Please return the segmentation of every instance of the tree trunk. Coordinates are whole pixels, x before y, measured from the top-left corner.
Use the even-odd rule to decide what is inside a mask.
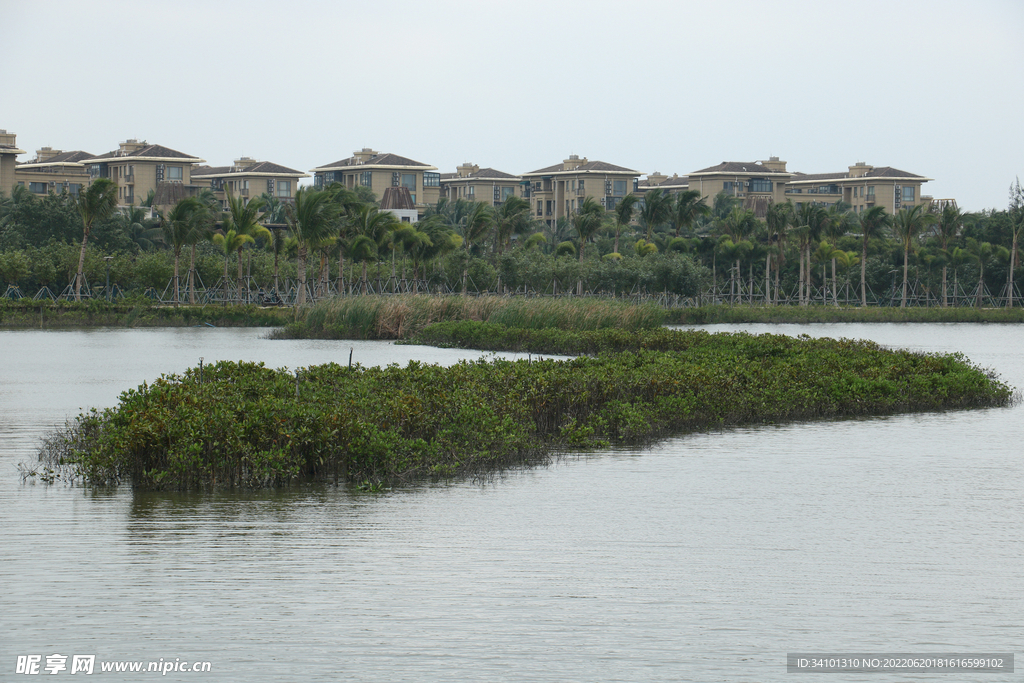
[[[307,249],[305,243],[300,243],[298,251],[298,263],[297,267],[298,289],[296,297],[296,307],[300,307],[305,304],[306,268]]]
[[[832,262],[833,288],[833,301],[835,306],[838,307],[838,287],[836,267],[836,258],[832,257]]]
[[[1018,233],[1014,231],[1011,249],[1009,270],[1008,277],[1008,290],[1007,307],[1011,308],[1013,307],[1014,285],[1014,271],[1018,245]]]
[[[84,230],[82,243],[76,276],[75,293],[75,297],[76,301],[80,301],[81,297],[80,293],[84,278],[84,262],[86,251],[87,243],[90,231],[90,227],[88,225]]]
[[[764,298],[766,307],[771,303],[771,262],[772,264],[771,252],[769,251],[766,256],[765,271],[765,293]]]
[[[947,267],[949,266],[944,265],[942,271],[942,308],[948,308],[947,287]]]
[[[239,303],[244,303],[242,295],[242,260],[243,262],[242,253],[242,247],[238,247],[237,281],[237,294]]]
[[[798,301],[801,306],[805,304],[804,293],[805,271],[804,265],[804,248],[802,243],[799,249],[799,266],[798,289]]]
[[[615,233],[614,246],[613,250],[615,253],[619,253],[619,239],[621,226],[616,223],[616,229]]]
[[[907,288],[909,264],[909,249],[905,247],[904,258],[904,265],[901,308],[906,308],[907,294]]]
[[[866,269],[867,247],[867,240],[865,236],[862,247],[861,270],[861,306],[866,308]]]
[[[190,267],[188,281],[187,285],[189,289],[189,300],[191,305],[195,305],[195,283],[194,278],[195,268],[194,264],[195,260],[195,246],[193,243],[190,250]]]
[[[180,248],[174,250],[174,269],[173,273],[174,285],[174,300],[176,308],[180,304],[179,285],[179,270]]]

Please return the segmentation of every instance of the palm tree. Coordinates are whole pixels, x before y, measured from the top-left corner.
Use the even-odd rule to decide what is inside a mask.
[[[681,229],[690,231],[699,217],[709,215],[712,211],[699,191],[693,190],[687,190],[679,193],[676,197],[672,212],[672,219],[675,229],[675,236],[679,238]]]
[[[940,248],[944,253],[948,253],[950,243],[956,239],[963,225],[965,214],[954,205],[950,204],[944,207],[938,219],[937,226],[937,233],[940,244]],[[947,283],[948,257],[942,260],[942,307],[948,307]]]
[[[984,271],[986,266],[995,260],[1004,260],[1009,258],[1009,252],[1005,247],[994,245],[988,242],[980,242],[972,238],[968,238],[964,252],[968,259],[977,265],[979,270],[979,278],[976,293],[976,307],[980,308],[984,289]]]
[[[176,203],[165,216],[161,216],[161,226],[165,241],[171,246],[174,257],[174,301],[176,306],[180,304],[179,270],[180,252],[185,245],[194,244],[202,238],[203,230],[208,213],[205,206],[195,197],[187,197]]]
[[[794,233],[798,237],[800,254],[799,297],[801,305],[809,304],[810,297],[811,273],[810,269],[811,245],[816,244],[820,241],[821,235],[828,221],[828,215],[825,209],[810,202],[806,202],[799,207],[796,215]]]
[[[578,211],[571,216],[571,222],[579,237],[579,260],[582,265],[586,242],[592,237],[603,224],[605,210],[593,197],[587,196],[580,205]],[[582,295],[582,272],[577,284],[577,296]]]
[[[306,282],[306,261],[310,246],[317,247],[335,228],[338,212],[337,206],[332,200],[332,194],[328,191],[302,186],[296,193],[293,203],[287,204],[286,221],[293,236],[298,240],[298,289],[296,301],[297,308],[305,304]]]
[[[1024,189],[1017,178],[1014,184],[1010,186],[1008,214],[1010,219],[1011,243],[1008,277],[1008,291],[1007,306],[1012,308],[1014,293],[1014,272],[1017,261],[1019,240],[1024,229]]]
[[[668,221],[672,216],[672,196],[666,193],[661,188],[656,188],[647,191],[643,198],[643,205],[640,211],[640,217],[646,228],[646,238],[649,243],[652,239],[654,229]]]
[[[494,222],[493,212],[489,206],[479,202],[475,202],[463,222],[463,244],[466,248],[467,256],[465,263],[463,275],[463,295],[468,297],[468,279],[469,257],[472,246],[484,237],[490,230]]]
[[[927,226],[936,221],[936,215],[925,212],[925,205],[914,205],[916,206],[902,208],[895,216],[893,221],[894,231],[902,243],[904,251],[904,261],[901,308],[906,308],[909,266],[909,253],[915,249],[917,238]]]
[[[232,253],[243,248],[245,244],[256,242],[252,236],[244,234],[238,234],[235,230],[231,229],[223,233],[216,233],[212,235],[211,241],[221,249],[224,254],[224,279],[225,285],[228,281],[228,261]]]
[[[828,208],[828,220],[823,230],[824,235],[832,240],[832,244],[838,244],[838,240],[846,235],[850,230],[855,220],[855,216],[850,210],[850,205],[842,201],[838,201]],[[837,256],[831,256],[834,304],[838,305]],[[836,253],[846,253],[834,248]]]
[[[787,201],[786,203],[774,203],[769,206],[766,216],[767,229],[770,242],[775,241],[777,248],[777,255],[775,267],[774,298],[775,305],[779,305],[780,272],[784,264],[785,242],[793,217],[793,210],[792,203]]]
[[[85,191],[80,191],[75,199],[75,205],[83,223],[83,236],[75,284],[75,295],[76,301],[80,301],[81,288],[84,278],[83,272],[86,249],[90,233],[95,223],[104,220],[112,215],[117,206],[117,185],[108,178],[97,178]]]
[[[227,214],[224,219],[223,228],[224,232],[233,231],[238,235],[246,235],[252,237],[252,241],[243,241],[238,244],[237,287],[238,302],[242,302],[242,274],[243,266],[242,251],[245,244],[253,242],[260,238],[270,241],[273,237],[269,230],[259,223],[260,213],[262,202],[259,197],[247,202],[242,196],[236,197],[228,189],[227,194]]]
[[[613,252],[619,254],[619,241],[621,229],[629,225],[633,219],[636,205],[640,198],[630,193],[618,201],[614,208],[615,220],[615,234]]]
[[[140,206],[122,207],[116,217],[116,221],[121,229],[141,250],[146,251],[156,247],[156,241],[162,239],[164,233],[158,224],[154,226],[154,221],[148,217],[148,211]]]
[[[735,207],[725,219],[719,222],[719,230],[729,237],[729,242],[720,248],[720,252],[724,254],[732,254],[728,258],[735,261],[735,271],[730,268],[730,293],[732,297],[735,281],[731,273],[735,272],[737,281],[739,279],[741,262],[753,248],[753,244],[748,239],[753,233],[757,226],[757,221],[753,211]],[[741,242],[747,246],[740,247]]]
[[[368,254],[370,253],[359,238],[362,237],[372,241],[374,245],[373,254],[374,259],[388,241],[391,232],[398,228],[401,224],[394,214],[389,211],[382,211],[373,205],[363,203],[351,219],[352,228],[356,236],[350,246],[350,250],[355,253],[358,247],[359,253]],[[367,292],[367,261],[372,259],[362,258],[363,266],[363,293]]]
[[[891,216],[886,213],[884,206],[876,205],[863,212],[859,216],[860,233],[862,237],[861,270],[861,306],[865,308],[867,304],[866,295],[866,270],[868,245],[870,239],[876,239],[884,237],[887,229],[891,224]]]
[[[528,231],[532,223],[531,210],[529,200],[511,194],[494,212],[495,229],[497,238],[496,243],[497,253],[501,254],[513,234],[522,234]]]

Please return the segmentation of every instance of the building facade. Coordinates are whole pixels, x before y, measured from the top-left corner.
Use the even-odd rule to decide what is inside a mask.
[[[0,190],[5,194],[9,194],[17,183],[15,176],[15,171],[17,163],[17,156],[26,152],[17,148],[16,143],[16,134],[0,129]]]
[[[890,167],[877,168],[858,161],[845,172],[810,174],[794,173],[786,187],[786,197],[798,205],[811,201],[827,207],[839,201],[849,204],[854,212],[860,213],[874,206],[883,206],[889,214],[897,212],[902,208],[931,203],[931,197],[922,196],[922,184],[932,179]]]
[[[80,150],[68,152],[47,147],[37,150],[36,158],[28,162],[17,164],[15,169],[16,183],[24,186],[35,195],[45,195],[51,192],[58,194],[65,191],[74,196],[89,185],[91,181],[88,166],[94,155]]]
[[[221,204],[226,209],[227,193],[243,197],[246,202],[265,193],[282,201],[292,201],[298,188],[299,179],[311,177],[308,174],[270,162],[258,161],[249,157],[241,157],[231,166],[223,167],[195,166],[191,172],[191,182],[200,189],[210,187]]]
[[[182,197],[192,193],[191,172],[193,165],[203,163],[203,159],[158,145],[153,145],[133,139],[120,143],[119,149],[89,159],[89,171],[92,178],[106,177],[115,182],[118,188],[118,204],[127,206],[143,203],[151,191],[155,194],[154,206],[170,206]]]
[[[520,177],[490,168],[481,169],[477,164],[466,163],[457,167],[456,173],[440,175],[441,195],[452,201],[459,199],[483,202],[495,207],[499,206],[511,196],[520,194]]]
[[[378,199],[382,198],[387,187],[402,187],[409,190],[410,198],[420,215],[431,205],[435,205],[440,196],[440,175],[435,167],[391,153],[381,153],[368,148],[364,148],[347,158],[313,169],[314,187],[321,188],[336,182],[352,190],[358,186],[368,187]]]
[[[522,174],[524,187],[523,196],[530,201],[534,218],[544,222],[552,228],[559,219],[573,214],[588,196],[600,201],[607,211],[613,210],[618,201],[632,191],[641,174],[634,170],[600,161],[589,161],[576,155],[571,155],[561,163]]]

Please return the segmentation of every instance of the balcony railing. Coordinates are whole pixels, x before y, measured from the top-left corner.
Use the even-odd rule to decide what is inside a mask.
[[[123,182],[127,184],[134,184],[134,173],[128,173],[122,176]]]

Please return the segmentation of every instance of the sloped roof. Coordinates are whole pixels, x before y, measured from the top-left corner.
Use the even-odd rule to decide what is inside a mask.
[[[380,210],[415,210],[416,208],[413,202],[409,188],[403,187],[387,187],[384,192],[380,204]]]
[[[688,186],[689,182],[689,178],[686,176],[676,176],[674,177],[670,177],[658,184],[658,187],[675,187]]]
[[[484,168],[476,172],[464,176],[460,176],[456,173],[448,174],[441,174],[442,181],[465,180],[481,179],[496,180],[518,180],[518,176],[496,170],[492,168]]]
[[[926,181],[931,179],[919,175],[886,166],[872,169],[862,176],[852,177],[848,171],[829,173],[807,174],[797,172],[793,174],[790,183],[832,181],[867,178],[905,178]]]
[[[360,163],[356,157],[354,156],[315,168],[314,171],[329,170],[334,168],[355,167],[394,166],[398,166],[417,167],[429,170],[436,167],[391,153],[382,153],[374,156],[368,160]]]
[[[308,177],[308,174],[270,162],[257,162],[243,169],[239,170],[232,166],[219,167],[199,166],[191,171],[191,177],[209,177],[239,175],[273,175],[278,176],[289,175],[297,177]]]
[[[78,164],[95,158],[95,155],[79,150],[76,151],[62,152],[51,157],[44,161],[40,162],[32,161],[19,164],[19,167],[55,165],[66,164]]]
[[[758,162],[726,162],[724,161],[720,164],[693,172],[689,175],[721,173],[726,174],[767,174],[792,175],[785,172],[773,171]]]
[[[120,159],[157,159],[176,160],[185,162],[200,163],[205,161],[196,157],[159,145],[147,145],[139,149],[131,152],[126,152],[120,149],[94,157],[91,161],[108,161]]]
[[[626,173],[630,174],[641,175],[638,171],[601,161],[592,161],[567,171],[564,168],[564,164],[560,163],[524,174],[529,175],[564,173],[599,172]]]

